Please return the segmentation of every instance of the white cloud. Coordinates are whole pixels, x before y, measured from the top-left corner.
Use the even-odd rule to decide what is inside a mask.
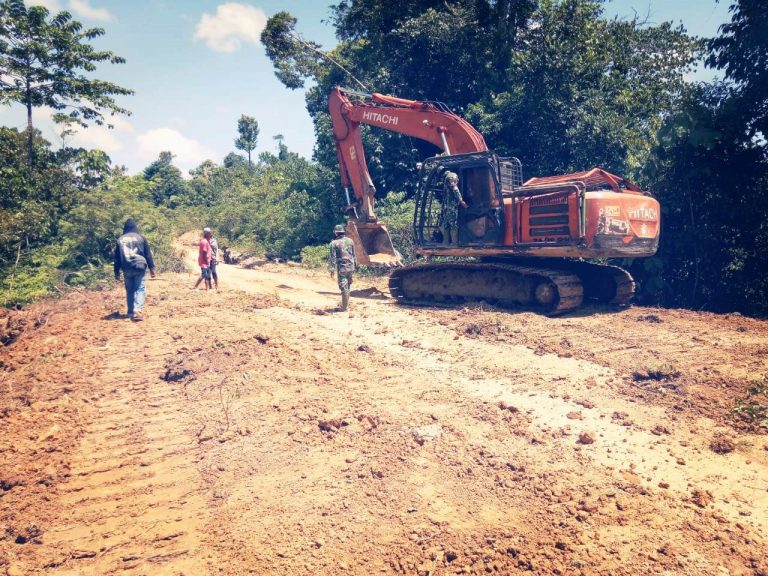
[[[110,124],[114,126],[110,130],[106,125],[100,126],[94,125],[86,129],[80,128],[75,128],[75,134],[70,136],[67,143],[71,146],[77,146],[89,149],[94,148],[100,149],[110,155],[117,153],[124,149],[125,143],[126,135],[134,132],[133,126],[125,118],[118,116],[105,118],[105,124]]]
[[[182,169],[188,169],[196,166],[206,159],[216,157],[217,153],[211,148],[192,139],[186,137],[176,130],[168,127],[163,127],[150,130],[137,136],[138,150],[139,159],[145,163],[155,160],[161,151],[171,151],[175,156],[174,163]]]
[[[74,14],[80,17],[100,21],[108,21],[114,18],[106,8],[95,8],[90,4],[90,0],[69,0],[69,8]]]
[[[26,0],[26,4],[29,6],[42,6],[49,10],[49,12],[54,13],[59,13],[62,9],[61,3],[57,0]]]
[[[194,38],[196,40],[203,40],[209,48],[218,52],[229,53],[236,52],[244,42],[258,44],[260,40],[260,35],[266,24],[267,18],[262,9],[249,5],[234,3],[227,3],[217,6],[215,15],[204,13],[198,23]]]

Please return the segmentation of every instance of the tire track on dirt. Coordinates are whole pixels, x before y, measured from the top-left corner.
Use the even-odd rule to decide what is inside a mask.
[[[48,570],[60,575],[147,574],[202,574],[210,572],[211,554],[203,551],[204,527],[209,516],[207,495],[196,465],[194,439],[188,435],[189,423],[181,405],[182,400],[177,389],[168,386],[159,378],[173,341],[161,326],[163,319],[150,316],[141,326],[125,320],[110,324],[110,338],[103,350],[84,350],[82,362],[99,367],[93,380],[104,393],[92,406],[97,416],[86,428],[71,464],[69,481],[59,486],[60,495],[56,504],[63,512],[45,534],[41,563]]]

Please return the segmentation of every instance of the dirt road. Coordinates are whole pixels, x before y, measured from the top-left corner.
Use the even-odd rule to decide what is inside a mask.
[[[755,423],[734,417],[732,409],[749,401],[747,388],[768,373],[768,322],[741,317],[634,307],[624,311],[589,309],[578,315],[552,319],[525,312],[499,312],[478,306],[443,310],[399,307],[389,299],[380,280],[356,282],[351,313],[333,312],[338,299],[332,279],[294,267],[270,265],[253,271],[223,265],[221,293],[192,292],[193,275],[168,275],[150,283],[147,320],[137,325],[115,314],[124,307],[121,289],[77,294],[1,318],[0,381],[0,573],[81,575],[334,574],[768,574],[768,439]]]

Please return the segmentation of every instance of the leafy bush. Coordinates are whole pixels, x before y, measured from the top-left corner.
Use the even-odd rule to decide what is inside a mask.
[[[318,246],[306,246],[301,250],[300,257],[302,265],[308,268],[318,269],[327,266],[329,251],[328,245],[322,245]]]
[[[386,225],[395,248],[402,256],[405,262],[410,262],[418,258],[415,250],[416,246],[414,241],[413,226],[413,218],[415,207],[415,199],[406,200],[406,193],[391,193],[377,205],[377,218]]]
[[[103,186],[78,193],[73,201],[74,206],[59,223],[59,230],[51,244],[18,251],[18,261],[4,268],[0,274],[0,305],[11,306],[26,304],[38,298],[57,294],[67,287],[86,286],[109,282],[113,272],[112,263],[116,239],[121,235],[125,220],[131,216],[138,222],[140,231],[148,239],[158,271],[179,270],[184,268],[173,247],[173,238],[188,225],[191,219],[187,213],[154,206],[148,191],[149,183],[139,176],[129,178],[118,176],[107,180]]]

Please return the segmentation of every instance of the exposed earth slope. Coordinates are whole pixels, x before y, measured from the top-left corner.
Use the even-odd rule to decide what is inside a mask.
[[[621,311],[590,309],[560,319],[475,306],[458,309],[407,308],[392,303],[381,280],[356,280],[351,313],[334,312],[338,299],[335,282],[325,275],[287,266],[269,265],[251,270],[222,265],[220,293],[192,292],[193,275],[165,275],[150,283],[146,321],[134,324],[116,313],[125,309],[122,289],[75,294],[0,318],[0,443],[0,573],[81,575],[332,574],[768,574],[768,440],[756,422],[734,416],[733,408],[749,404],[748,387],[768,374],[768,322],[742,317],[636,307]]]

